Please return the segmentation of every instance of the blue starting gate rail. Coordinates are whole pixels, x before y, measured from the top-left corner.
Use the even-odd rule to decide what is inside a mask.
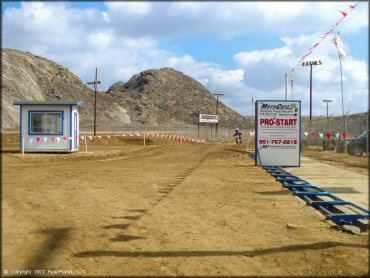
[[[309,205],[323,213],[325,217],[325,219],[333,221],[337,225],[349,224],[357,226],[362,230],[368,229],[368,220],[370,216],[370,211],[354,203],[346,201],[290,173],[285,171],[281,166],[263,166],[263,168],[280,182],[282,186],[292,191],[293,195],[297,196],[303,200]],[[255,153],[249,153],[249,156],[253,159],[255,159]]]

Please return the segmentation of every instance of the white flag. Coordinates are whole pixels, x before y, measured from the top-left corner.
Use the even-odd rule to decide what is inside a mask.
[[[46,143],[48,138],[46,137],[44,137],[44,142]]]
[[[80,136],[81,140],[85,140],[85,137],[84,136]]]
[[[58,144],[60,141],[60,137],[56,137]]]
[[[93,140],[93,137],[92,136],[88,136],[89,139],[92,140]]]
[[[332,42],[333,40],[333,42],[336,46],[338,50],[339,54],[339,58],[342,60],[344,60],[346,56],[346,52],[345,52],[343,43],[338,33],[333,39]]]
[[[320,138],[322,139],[323,137],[323,133],[319,133]]]
[[[339,139],[339,136],[340,134],[341,133],[337,132],[335,133],[336,139]]]
[[[33,138],[30,138],[30,143],[34,142],[33,141]]]
[[[305,136],[308,136],[308,132],[304,132]]]

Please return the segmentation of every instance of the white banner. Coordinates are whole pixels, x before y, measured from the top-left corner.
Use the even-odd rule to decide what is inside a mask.
[[[270,100],[259,100],[255,102],[256,110],[256,165],[267,166],[300,166],[301,116],[301,101]]]
[[[200,114],[199,117],[199,122],[202,123],[218,123],[218,115],[214,115]]]

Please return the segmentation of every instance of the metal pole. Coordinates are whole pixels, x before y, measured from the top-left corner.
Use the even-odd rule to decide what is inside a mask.
[[[343,88],[342,75],[342,65],[340,56],[339,51],[338,49],[338,56],[340,63],[340,67],[341,83],[341,90],[342,106],[342,112],[344,119],[344,131],[346,134],[346,122],[345,120],[344,105]]]
[[[288,84],[288,75],[289,74],[285,73],[285,100],[287,100],[287,94],[288,88],[287,90]]]
[[[98,83],[97,85],[98,74],[98,70],[96,67],[95,84],[94,82],[95,92],[95,97],[94,112],[94,136],[96,136],[96,112],[97,96],[97,89]]]
[[[293,94],[294,92],[294,85],[293,87],[294,84],[293,77],[291,74],[291,96],[293,101],[294,97],[293,95],[295,94]]]
[[[319,134],[317,134],[317,147],[319,150]],[[321,117],[321,115],[317,120],[317,130],[319,130],[319,121]]]
[[[200,112],[199,110],[198,117],[198,139],[199,141],[199,137],[200,125]]]
[[[219,95],[217,95],[216,98],[216,115],[218,115],[218,105]],[[218,136],[218,122],[216,122],[216,133],[215,131],[216,135],[215,133],[216,139]]]
[[[310,129],[309,146],[310,146],[311,137],[312,127],[312,63],[310,66],[310,118],[309,116],[310,120]]]

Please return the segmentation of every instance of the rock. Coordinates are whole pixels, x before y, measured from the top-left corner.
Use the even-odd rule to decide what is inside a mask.
[[[295,229],[299,227],[295,225],[290,223],[288,223],[286,224],[288,229]]]
[[[359,227],[352,225],[342,225],[341,227],[343,231],[351,233],[355,235],[361,235],[361,231]]]

